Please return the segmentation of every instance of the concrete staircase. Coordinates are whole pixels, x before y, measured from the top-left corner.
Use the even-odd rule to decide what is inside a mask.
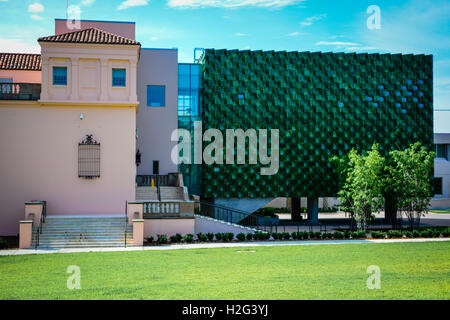
[[[127,246],[131,246],[133,242],[133,234],[132,225],[128,226],[124,216],[47,216],[40,235],[39,236],[39,244],[38,248],[43,249],[71,248],[90,247],[125,247],[125,241]],[[33,238],[32,247],[35,248],[37,239],[37,229],[33,230]]]
[[[162,202],[163,201],[168,200],[179,200],[181,201],[189,199],[187,192],[184,187],[164,186],[159,187]],[[151,188],[153,187],[136,187],[136,200],[158,200],[158,187]]]

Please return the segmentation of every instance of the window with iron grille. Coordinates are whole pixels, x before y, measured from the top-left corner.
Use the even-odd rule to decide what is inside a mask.
[[[84,140],[78,144],[78,173],[79,177],[84,178],[90,179],[100,177],[100,143],[93,139],[93,135],[88,134]]]
[[[67,67],[53,67],[53,85],[67,85]]]
[[[112,86],[115,87],[125,87],[126,85],[126,69],[112,69]]]

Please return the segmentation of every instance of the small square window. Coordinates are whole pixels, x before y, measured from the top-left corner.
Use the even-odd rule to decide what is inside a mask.
[[[148,85],[147,88],[147,106],[152,107],[165,107],[165,86],[155,85]]]
[[[125,87],[126,85],[126,69],[112,69],[112,86],[115,87]]]
[[[53,67],[53,85],[67,85],[67,67]]]
[[[436,144],[436,157],[439,158],[447,158],[447,145],[445,144]]]
[[[434,177],[433,180],[433,191],[434,195],[441,195],[443,194],[442,177]]]

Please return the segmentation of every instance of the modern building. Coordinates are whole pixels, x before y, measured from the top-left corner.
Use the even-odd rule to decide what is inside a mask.
[[[450,120],[450,110],[446,109],[438,109],[434,115],[434,125],[435,129],[434,140],[436,156],[434,163],[434,189],[435,195],[431,202],[431,207],[437,209],[450,208],[450,126],[449,128]]]
[[[330,53],[219,50],[206,49],[198,63],[178,63],[178,49],[143,48],[135,38],[135,23],[83,20],[77,27],[65,19],[56,19],[54,35],[40,38],[41,55],[0,53],[0,147],[3,151],[0,160],[0,235],[13,235],[27,230],[33,233],[22,246],[30,245],[48,224],[55,223],[66,228],[62,221],[83,217],[122,218],[106,223],[126,225],[120,237],[139,245],[143,237],[163,234],[208,232],[233,228],[245,232],[249,230],[232,224],[225,225],[214,219],[206,220],[194,215],[194,205],[188,196],[197,195],[215,204],[252,212],[278,197],[290,197],[295,212],[300,206],[300,197],[306,197],[310,221],[317,222],[318,198],[336,196],[336,173],[329,160],[332,155],[343,155],[351,149],[366,150],[378,142],[383,153],[419,141],[431,148],[433,143],[432,80],[432,57],[423,55]],[[174,148],[182,140],[175,129],[186,129],[193,138],[189,142],[191,163],[172,161],[186,158],[187,151]],[[204,162],[202,151],[218,140],[209,129],[216,129],[223,134],[222,148],[213,149],[213,162]],[[39,218],[46,215],[52,218],[43,224]],[[236,149],[227,150],[228,143],[235,145]],[[239,222],[238,214],[230,222]],[[238,149],[243,140],[244,149]]]

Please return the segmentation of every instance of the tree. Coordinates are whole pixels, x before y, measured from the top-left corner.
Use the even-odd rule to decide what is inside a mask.
[[[427,212],[430,202],[432,194],[432,175],[435,153],[429,151],[418,142],[416,142],[403,151],[395,150],[390,152],[390,156],[391,160],[386,169],[387,177],[384,183],[386,188],[396,196],[396,203],[401,213],[406,215],[408,219],[410,229],[413,230],[414,226],[420,223],[420,217]]]
[[[378,211],[382,207],[383,201],[382,195],[383,185],[381,177],[384,166],[385,159],[380,154],[378,150],[378,145],[374,144],[371,150],[365,155],[360,153],[353,148],[348,155],[348,161],[344,158],[338,159],[334,158],[333,161],[338,163],[338,170],[340,174],[340,188],[338,195],[345,211],[350,212],[357,223],[357,229],[365,231],[369,222],[373,217],[373,212]]]

